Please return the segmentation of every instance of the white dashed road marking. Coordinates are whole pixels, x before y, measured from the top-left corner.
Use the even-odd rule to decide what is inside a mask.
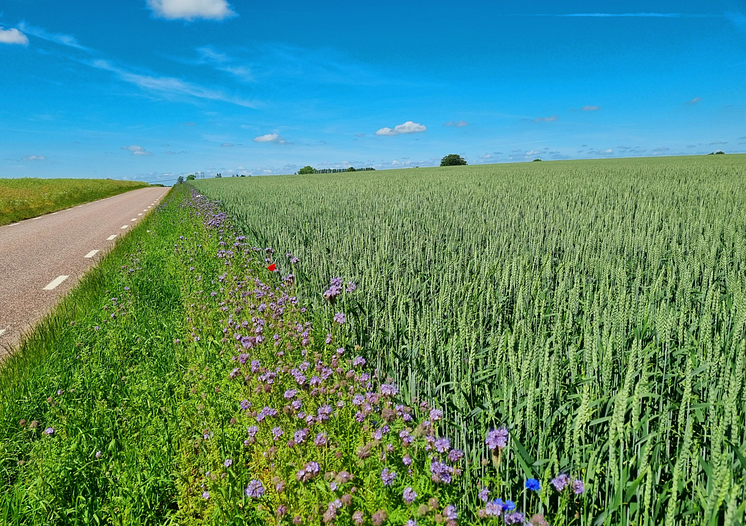
[[[6,332],[7,329],[0,329],[0,335],[1,337],[3,333]]]
[[[59,213],[60,212],[55,212],[50,215],[55,215]]]
[[[37,220],[41,218],[43,216],[38,216],[30,219],[33,221],[34,220]]]
[[[129,221],[136,221],[137,219],[138,218],[133,218]]]
[[[128,228],[129,225],[123,225],[121,228],[121,229],[125,229]]]
[[[46,286],[45,286],[43,290],[52,290],[54,289],[69,277],[70,276],[64,275],[58,277],[51,282]]]
[[[87,254],[83,257],[87,258],[91,258],[100,250],[92,250]]]
[[[142,216],[142,213],[139,213],[136,215],[141,216]]]
[[[117,235],[116,234],[109,236],[107,239],[107,241],[110,241],[114,239]]]

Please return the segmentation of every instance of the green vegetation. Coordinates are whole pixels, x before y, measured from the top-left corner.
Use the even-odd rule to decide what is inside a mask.
[[[449,154],[442,158],[440,165],[441,167],[448,166],[460,166],[467,165],[466,159],[457,154]]]
[[[510,429],[511,442],[504,452],[500,495],[518,497],[526,477],[537,477],[543,483],[560,470],[584,478],[587,494],[581,508],[573,510],[543,494],[543,510],[558,510],[551,524],[572,523],[575,511],[582,524],[741,524],[745,509],[746,445],[746,211],[746,163],[743,156],[730,156],[559,162],[347,174],[321,178],[269,177],[243,182],[195,181],[198,191],[221,202],[254,243],[298,256],[298,265],[278,262],[279,271],[294,273],[297,291],[320,312],[335,310],[319,292],[335,275],[358,282],[357,299],[347,308],[354,340],[368,350],[368,357],[399,386],[402,399],[424,398],[444,409],[448,432],[469,462],[464,484],[469,490],[492,469],[481,460],[490,457],[483,440],[486,431],[502,424]],[[460,503],[472,521],[478,503],[466,496]]]
[[[148,186],[146,182],[120,181],[105,179],[39,179],[35,178],[5,179],[0,178],[0,225],[6,224],[38,216],[84,203],[119,194],[134,189]]]
[[[345,169],[324,169],[318,170],[308,165],[299,170],[296,175],[321,174],[342,173],[346,172],[365,171],[373,171],[376,169],[372,167],[358,168],[356,169],[352,166]]]

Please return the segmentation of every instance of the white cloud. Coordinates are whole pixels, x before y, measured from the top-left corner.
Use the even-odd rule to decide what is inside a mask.
[[[401,134],[418,133],[427,131],[427,127],[421,124],[411,121],[407,121],[404,123],[396,126],[392,129],[387,127],[382,128],[376,131],[374,135],[385,136],[392,136]]]
[[[234,145],[233,143],[225,142],[220,145],[223,147],[233,147]]]
[[[43,155],[28,155],[21,158],[22,161],[29,161],[46,160],[46,157]]]
[[[461,120],[459,121],[450,121],[446,123],[443,124],[443,126],[454,127],[462,127],[467,126],[471,123]]]
[[[106,60],[95,60],[89,64],[96,68],[110,71],[118,75],[121,80],[131,83],[145,90],[158,92],[169,97],[177,94],[212,100],[217,100],[245,107],[254,108],[256,104],[234,96],[230,96],[221,91],[207,88],[171,77],[157,77],[127,72]]]
[[[252,140],[255,142],[271,142],[279,144],[285,144],[288,142],[276,133],[272,133],[256,137]]]
[[[702,100],[701,97],[695,97],[695,98],[687,102],[686,103],[686,104],[693,105],[698,103]]]
[[[600,109],[600,107],[596,105],[587,105],[583,107],[582,106],[581,111],[596,111]]]
[[[0,28],[0,43],[11,44],[15,44],[28,45],[29,42],[27,37],[22,32],[15,28],[7,29]]]
[[[133,155],[151,155],[151,152],[150,152],[146,150],[142,147],[137,145],[130,145],[132,146],[122,147],[121,149],[129,151],[131,151]]]
[[[148,5],[153,11],[155,15],[168,19],[182,19],[191,20],[200,18],[204,19],[221,20],[230,17],[236,16],[236,14],[225,0],[147,0]]]
[[[87,52],[91,52],[92,50],[78,43],[77,39],[70,35],[49,33],[43,29],[25,24],[25,22],[21,22],[18,26],[21,31],[41,39],[81,50]]]
[[[557,114],[553,116],[547,117],[538,117],[534,119],[533,118],[533,122],[549,122],[556,121],[558,118]]]

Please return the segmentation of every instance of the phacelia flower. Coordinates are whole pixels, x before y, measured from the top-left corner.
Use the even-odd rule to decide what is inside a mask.
[[[256,479],[252,479],[249,483],[244,492],[247,497],[257,499],[262,497],[265,493],[265,489],[261,481]]]
[[[581,480],[577,479],[573,481],[572,485],[573,491],[576,495],[579,495],[585,492],[584,484]]]
[[[52,427],[47,427],[44,432],[45,434],[50,436],[54,434],[55,433],[55,429]]]
[[[451,520],[456,520],[458,517],[458,513],[454,505],[449,505],[444,508],[443,513],[444,517]]]
[[[388,486],[392,485],[397,475],[397,473],[388,469],[389,468],[384,468],[381,473],[381,478],[384,484],[384,485]]]
[[[411,505],[415,500],[417,496],[417,493],[411,488],[413,487],[408,487],[404,489],[403,494],[403,500],[404,500],[406,504],[410,504]]]
[[[226,459],[224,462],[224,467],[227,468],[231,466],[233,462],[232,459]]]
[[[343,313],[336,313],[333,318],[333,321],[339,324],[344,324],[346,321],[346,315]]]
[[[484,502],[487,502],[489,498],[490,491],[487,487],[483,487],[479,492],[478,494],[478,498]]]
[[[507,429],[502,426],[501,428],[495,429],[488,432],[485,442],[489,448],[493,450],[498,448],[503,449],[507,444],[508,434],[509,434]]]
[[[558,492],[562,492],[570,483],[570,479],[568,475],[564,474],[559,474],[558,476],[551,480],[551,483]]]

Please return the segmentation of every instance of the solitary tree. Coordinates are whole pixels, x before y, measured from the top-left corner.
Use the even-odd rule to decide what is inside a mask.
[[[440,166],[452,166],[467,165],[466,160],[457,154],[450,154],[442,158]]]
[[[317,171],[314,168],[309,165],[307,165],[299,170],[298,174],[304,175],[302,174],[313,174]]]
[[[188,181],[195,180],[196,178],[197,177],[193,174],[189,174],[186,179]]]
[[[217,173],[215,177],[216,178],[222,178],[222,174],[221,173]]]
[[[356,171],[354,167],[350,166],[346,171],[348,172],[352,172]]]
[[[183,176],[179,176],[177,180],[177,184],[180,184],[184,183],[184,178]]]

